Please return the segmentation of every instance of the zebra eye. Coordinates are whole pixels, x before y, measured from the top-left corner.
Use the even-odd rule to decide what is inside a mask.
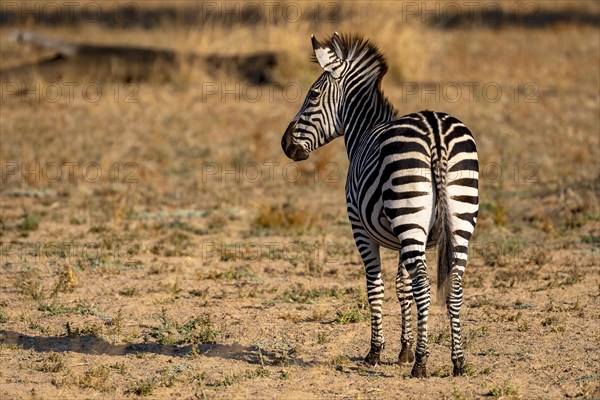
[[[314,100],[318,99],[320,92],[314,89],[309,92],[309,99]]]

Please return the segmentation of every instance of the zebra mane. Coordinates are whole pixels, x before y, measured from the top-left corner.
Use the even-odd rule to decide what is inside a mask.
[[[383,76],[388,70],[387,60],[377,45],[373,43],[359,34],[341,34],[336,37],[335,35],[323,41],[322,45],[330,48],[343,60],[351,61],[361,55],[372,58],[373,61],[378,62],[381,67],[381,72],[380,76]],[[316,57],[313,55],[311,59],[313,62],[317,62]]]
[[[385,57],[378,47],[373,43],[359,34],[338,34],[321,42],[321,45],[331,48],[336,54],[339,57],[343,60],[351,61],[358,58],[369,59],[379,64],[380,69],[376,83],[378,90],[381,94],[384,107],[392,110],[392,114],[393,118],[398,117],[399,113],[384,94],[381,86],[381,82],[388,69],[387,61]],[[318,64],[318,62],[315,55],[312,55],[312,61]]]

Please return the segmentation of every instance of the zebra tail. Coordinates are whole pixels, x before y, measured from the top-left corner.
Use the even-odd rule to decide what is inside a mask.
[[[438,214],[437,233],[437,263],[438,267],[437,276],[437,295],[438,301],[446,302],[450,291],[450,284],[449,279],[453,265],[455,250],[455,245],[453,239],[453,235],[451,223],[451,217],[448,205],[448,198],[445,189],[445,182],[438,182],[438,191],[439,195],[438,202]]]

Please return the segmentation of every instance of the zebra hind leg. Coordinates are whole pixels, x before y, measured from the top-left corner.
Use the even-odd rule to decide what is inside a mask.
[[[450,325],[452,338],[452,353],[451,357],[453,364],[453,376],[459,376],[464,375],[465,371],[465,362],[462,344],[459,315],[463,297],[462,282],[462,276],[463,270],[461,270],[455,266],[451,273],[451,285],[450,292],[446,301],[447,309],[450,321]]]
[[[403,248],[402,251],[403,262],[412,280],[412,291],[417,310],[417,324],[418,328],[416,349],[415,354],[415,361],[411,373],[411,377],[422,378],[427,377],[426,366],[429,354],[427,332],[429,306],[431,302],[430,295],[430,283],[426,268],[425,251],[412,250],[408,251]],[[410,260],[403,259],[410,257]]]
[[[396,286],[397,296],[401,306],[402,320],[401,350],[398,359],[398,364],[412,364],[414,361],[414,352],[412,348],[413,343],[412,324],[412,310],[411,310],[413,298],[411,280],[408,273],[400,261],[396,278]]]
[[[451,357],[453,364],[453,376],[460,376],[465,374],[465,358],[462,346],[461,327],[459,315],[463,300],[462,278],[467,264],[468,256],[468,246],[475,224],[477,212],[476,206],[470,205],[472,213],[460,213],[456,210],[460,208],[455,204],[450,203],[451,207],[450,212],[453,215],[452,226],[456,230],[451,234],[453,235],[454,249],[452,260],[452,266],[448,277],[450,285],[446,301],[447,310],[450,321],[450,325],[452,340],[452,350]],[[461,210],[466,206],[463,204]]]

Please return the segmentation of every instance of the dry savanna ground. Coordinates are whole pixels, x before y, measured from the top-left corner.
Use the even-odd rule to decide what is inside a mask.
[[[0,267],[0,397],[7,399],[92,398],[481,398],[600,398],[600,206],[600,76],[599,5],[595,2],[475,2],[477,8],[501,7],[502,24],[467,16],[454,25],[431,19],[444,13],[439,3],[406,2],[338,3],[280,3],[272,20],[263,15],[249,23],[240,3],[210,3],[218,11],[233,6],[233,15],[200,8],[202,3],[136,2],[131,24],[112,24],[97,20],[75,23],[28,18],[4,19],[0,28],[1,106]],[[372,369],[362,365],[370,337],[363,269],[346,219],[344,195],[345,172],[348,164],[341,139],[315,152],[309,160],[292,165],[281,152],[280,138],[320,69],[310,61],[310,33],[323,37],[335,31],[362,33],[380,45],[391,66],[382,86],[403,114],[429,108],[452,113],[465,122],[477,137],[481,167],[481,209],[465,278],[465,299],[462,320],[468,366],[466,377],[451,377],[449,324],[443,307],[435,298],[430,313],[428,379],[409,379],[410,368],[395,365],[400,346],[400,310],[393,287],[398,255],[383,251],[385,283],[384,326],[387,342],[382,365]],[[52,52],[12,41],[8,31],[16,28],[70,41],[163,48],[183,53],[237,55],[269,50],[278,56],[266,79],[257,85],[229,71],[183,60],[175,66],[147,64],[143,73],[115,59],[104,64],[74,59],[49,72],[43,64],[22,75],[7,75],[7,70],[52,56]],[[416,15],[408,6],[433,6],[433,13]],[[284,5],[304,13],[299,19],[281,14]],[[185,18],[194,10],[203,20]],[[429,268],[435,281],[433,252]]]

